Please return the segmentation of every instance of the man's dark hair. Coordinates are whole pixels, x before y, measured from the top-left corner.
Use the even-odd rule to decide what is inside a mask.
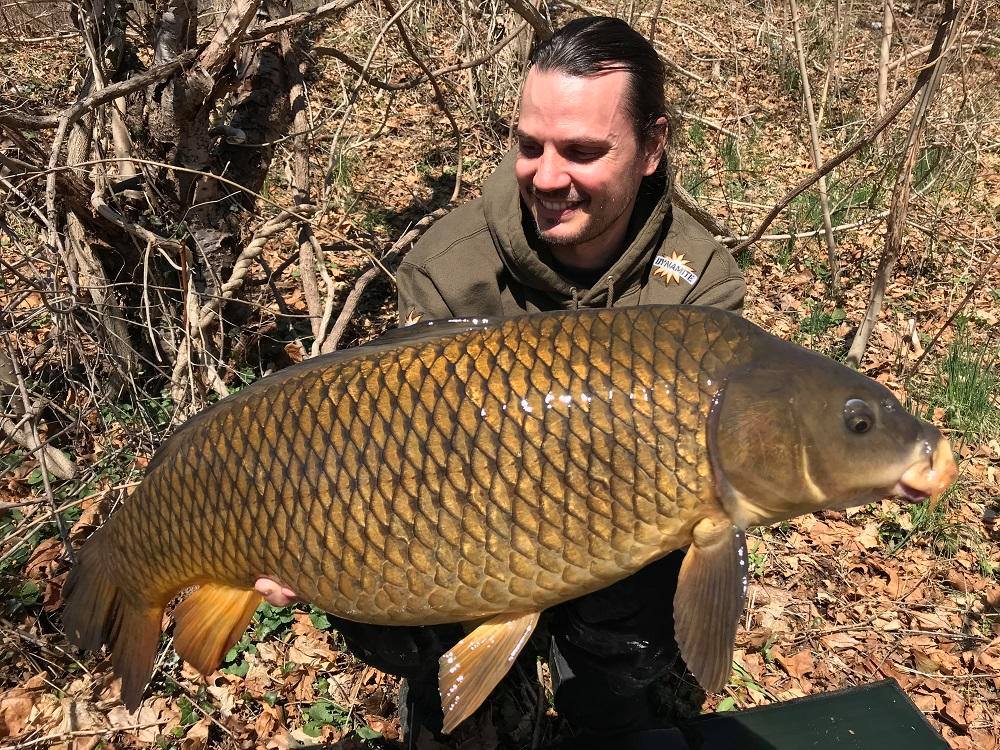
[[[665,67],[652,45],[622,19],[594,16],[571,21],[555,32],[552,36],[538,44],[531,56],[531,65],[541,71],[556,71],[579,77],[593,76],[616,70],[624,70],[630,73],[626,101],[627,112],[640,142],[645,142],[657,132],[656,121],[667,116],[664,91]]]

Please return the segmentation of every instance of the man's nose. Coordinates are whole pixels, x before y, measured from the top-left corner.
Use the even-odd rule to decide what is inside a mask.
[[[571,182],[569,174],[566,168],[566,162],[555,149],[546,148],[538,160],[537,168],[533,180],[533,186],[537,191],[544,192],[563,190],[569,187]]]

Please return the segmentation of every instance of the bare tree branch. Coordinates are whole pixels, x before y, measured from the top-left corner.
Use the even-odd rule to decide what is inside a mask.
[[[541,15],[537,9],[525,0],[505,0],[506,4],[531,25],[535,33],[536,37],[540,40],[548,39],[552,34],[552,28],[546,19]]]

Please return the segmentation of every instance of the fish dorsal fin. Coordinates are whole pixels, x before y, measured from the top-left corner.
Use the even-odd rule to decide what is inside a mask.
[[[536,627],[540,613],[536,611],[525,614],[509,614],[497,615],[482,623],[439,659],[439,686],[444,717],[443,732],[448,734],[462,721],[475,711],[509,670]]]
[[[174,647],[179,656],[205,676],[217,669],[227,651],[237,642],[247,627],[255,610],[262,600],[261,596],[253,590],[241,589],[213,582],[202,585],[179,604],[175,611]]]
[[[694,527],[694,539],[684,558],[680,572],[674,602],[675,636],[687,667],[707,692],[718,692],[725,684],[731,669],[733,645],[737,627],[744,608],[748,579],[747,555],[745,537],[741,529],[726,520],[703,519]]]

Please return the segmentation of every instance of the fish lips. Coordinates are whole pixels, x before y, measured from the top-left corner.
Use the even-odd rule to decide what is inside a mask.
[[[923,457],[910,466],[903,474],[888,494],[914,502],[921,502],[930,498],[932,509],[936,505],[944,491],[954,482],[958,472],[949,441],[942,435],[932,451],[928,450],[929,455]]]

